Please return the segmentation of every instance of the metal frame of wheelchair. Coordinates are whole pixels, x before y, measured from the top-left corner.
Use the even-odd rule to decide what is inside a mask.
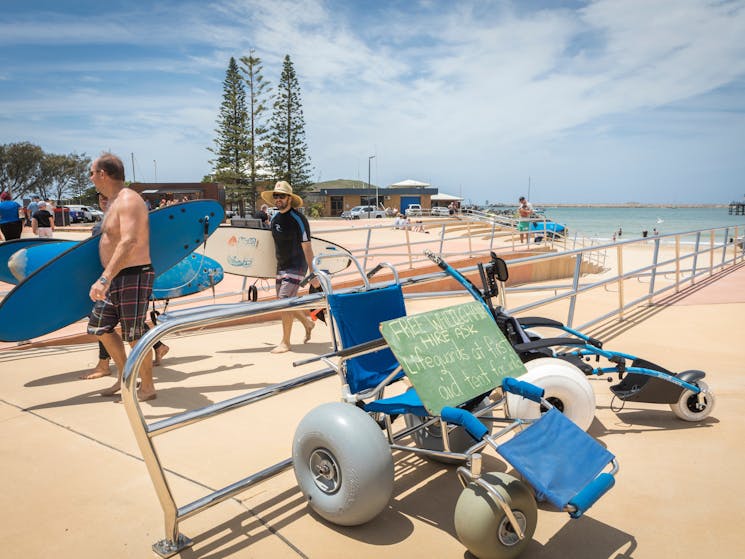
[[[567,433],[604,457],[595,459],[593,472],[583,472],[582,487],[571,490],[570,499],[548,496],[553,505],[577,519],[613,485],[618,466],[616,459],[589,436],[558,412],[543,396],[543,389],[507,377],[502,386],[504,393],[487,404],[483,403],[472,413],[466,409],[445,407],[439,417],[426,417],[418,423],[393,433],[393,420],[410,409],[403,405],[399,410],[377,411],[375,405],[401,373],[400,364],[373,387],[357,393],[350,389],[346,363],[351,359],[379,351],[387,347],[384,340],[372,340],[339,350],[334,322],[341,320],[328,305],[328,310],[336,351],[318,358],[337,371],[342,383],[342,401],[323,404],[312,410],[298,425],[293,443],[293,466],[298,483],[311,508],[326,520],[339,525],[359,525],[372,520],[386,508],[393,491],[393,451],[409,452],[437,460],[458,463],[457,474],[464,488],[455,509],[455,524],[459,539],[478,558],[506,559],[518,556],[532,537],[537,521],[537,510],[533,490],[540,497],[551,494],[551,481],[547,484],[534,473],[554,459],[568,466],[564,459],[577,463],[575,453],[567,457],[568,449],[558,448],[558,432]],[[504,458],[513,442],[524,441],[532,449],[529,455],[517,453],[507,460],[534,488],[507,474],[482,472],[482,452],[488,445]],[[507,392],[536,402],[553,412],[528,420],[493,417],[491,411],[505,403]],[[401,440],[429,429],[439,427],[441,449],[400,444]],[[317,257],[313,265],[328,297],[332,292],[330,279],[319,269],[322,258]],[[453,448],[452,437],[456,430],[467,432],[472,439],[464,448]],[[363,293],[374,291],[358,261],[353,260],[364,282]],[[508,434],[515,435],[501,446],[497,441]],[[494,423],[507,423],[492,436]],[[392,270],[395,284],[399,282],[394,269],[384,264]],[[537,438],[538,442],[527,443],[528,437]],[[548,477],[562,477],[553,471]],[[611,472],[601,473],[610,464]],[[545,427],[550,418],[552,428]],[[535,453],[536,443],[541,452]]]
[[[558,321],[540,317],[520,317],[516,322],[531,341],[512,345],[523,359],[533,359],[545,350],[550,351],[550,357],[561,359],[589,377],[616,374],[619,382],[610,388],[615,397],[622,401],[622,406],[612,406],[614,410],[620,411],[627,400],[655,404],[667,404],[678,418],[692,422],[701,421],[710,415],[715,405],[715,395],[703,380],[705,373],[700,370],[686,370],[676,374],[656,364],[630,354],[605,349],[601,341],[569,327]],[[475,298],[481,298],[489,307],[496,320],[500,317],[511,318],[503,309],[504,282],[508,275],[506,262],[491,252],[491,262],[487,264],[479,263],[478,267],[484,290],[468,289]],[[565,337],[542,338],[534,328],[547,328],[561,331]],[[602,357],[609,363],[605,366],[593,366],[585,364],[593,359],[597,363]],[[492,301],[493,297],[500,297],[501,304],[494,306]],[[453,276],[463,283],[464,278]],[[453,275],[451,270],[444,269]]]

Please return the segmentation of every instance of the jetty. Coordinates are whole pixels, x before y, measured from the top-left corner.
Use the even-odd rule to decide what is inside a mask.
[[[731,215],[745,215],[745,200],[740,201],[733,201],[729,204],[729,208],[728,213]]]

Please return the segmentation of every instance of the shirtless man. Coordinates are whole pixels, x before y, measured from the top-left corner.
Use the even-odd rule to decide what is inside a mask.
[[[118,370],[118,378],[114,385],[100,393],[107,397],[120,391],[122,374],[126,359],[125,340],[133,347],[145,331],[145,320],[154,277],[149,251],[149,229],[148,212],[144,201],[138,193],[124,186],[125,176],[123,162],[116,156],[106,152],[92,163],[90,175],[97,192],[108,198],[108,208],[103,222],[99,246],[99,253],[104,272],[91,286],[89,294],[95,304],[89,319],[88,333],[98,336],[115,362]],[[140,368],[141,384],[137,394],[139,401],[156,399],[156,393],[152,376],[152,357],[149,351]],[[121,323],[122,337],[115,330],[115,325]]]

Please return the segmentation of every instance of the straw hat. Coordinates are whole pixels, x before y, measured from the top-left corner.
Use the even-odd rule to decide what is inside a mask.
[[[293,193],[292,188],[288,182],[284,181],[278,181],[275,185],[274,189],[265,191],[261,193],[262,199],[270,205],[274,205],[273,197],[274,193],[283,194],[290,196],[292,208],[297,208],[303,206],[303,201],[301,197]]]

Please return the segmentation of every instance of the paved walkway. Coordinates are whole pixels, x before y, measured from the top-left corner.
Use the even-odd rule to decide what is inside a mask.
[[[607,346],[643,356],[674,370],[703,368],[718,400],[713,416],[697,425],[678,421],[666,406],[630,405],[614,411],[606,382],[593,382],[599,408],[590,432],[619,457],[621,468],[616,487],[579,521],[541,506],[537,531],[523,558],[629,558],[734,557],[743,555],[739,529],[745,522],[745,490],[737,473],[742,470],[745,418],[741,406],[745,385],[742,362],[742,336],[745,311],[745,267],[702,282],[685,292],[628,314],[626,322],[607,329]],[[76,378],[96,364],[96,346],[88,344],[0,352],[0,512],[0,547],[4,556],[31,558],[155,557],[149,546],[164,536],[162,513],[121,404],[96,394],[112,380],[81,381]],[[469,557],[455,536],[452,513],[460,488],[453,470],[396,452],[396,483],[390,507],[369,525],[346,529],[322,522],[308,510],[290,471],[182,523],[181,531],[195,540],[194,547],[180,554],[185,558],[294,558]],[[318,403],[338,399],[338,381],[333,378],[158,438],[159,455],[169,474],[169,482],[181,505],[289,456],[293,430],[298,421]],[[299,344],[303,332],[297,327],[295,353],[271,356],[267,351],[278,341],[280,325],[273,323],[172,336],[166,341],[172,348],[161,367],[156,368],[157,400],[142,405],[149,422],[316,370],[317,364],[292,369],[291,361],[329,349],[328,331],[319,324],[309,345]],[[451,300],[411,302],[410,312],[455,303]],[[505,465],[495,456],[486,456],[486,469],[505,470]]]

